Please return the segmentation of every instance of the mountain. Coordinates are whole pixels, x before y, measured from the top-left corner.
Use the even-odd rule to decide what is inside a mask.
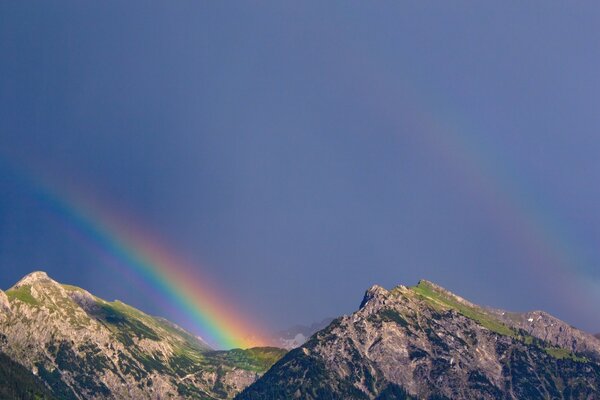
[[[255,380],[284,354],[284,350],[273,348],[238,349],[229,351],[214,351],[206,343],[167,320],[150,316],[119,301],[107,302],[80,288],[55,282],[45,272],[33,272],[5,292],[0,291],[0,351],[42,380],[58,399],[153,399],[174,398],[228,399]]]
[[[278,332],[272,335],[271,343],[276,347],[283,348],[290,350],[300,346],[305,343],[307,339],[315,333],[329,325],[333,320],[333,318],[327,318],[317,322],[313,323],[310,325],[296,325],[290,328]]]
[[[594,336],[598,339],[600,339],[600,333],[596,334]]]
[[[600,399],[600,341],[545,313],[537,312],[520,314],[482,308],[430,282],[420,281],[416,287],[398,286],[390,291],[376,285],[367,291],[359,308],[354,314],[336,319],[327,327],[314,335],[302,346],[289,352],[258,380],[237,396],[236,400],[301,399],[305,400],[420,399]]]
[[[40,400],[52,400],[56,399],[42,381],[31,372],[5,355],[0,353],[0,399],[7,399]]]

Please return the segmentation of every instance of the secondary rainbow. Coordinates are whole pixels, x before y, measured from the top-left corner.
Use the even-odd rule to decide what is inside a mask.
[[[535,273],[536,281],[554,294],[562,290],[561,298],[570,305],[572,310],[579,310],[597,302],[600,283],[589,274],[593,261],[584,258],[578,249],[577,237],[559,217],[543,207],[530,191],[531,183],[526,181],[518,172],[510,170],[511,164],[505,155],[496,154],[493,149],[485,147],[477,138],[480,130],[456,113],[447,113],[451,108],[452,100],[442,98],[439,92],[429,98],[423,95],[428,91],[416,86],[415,82],[399,81],[398,75],[377,71],[386,84],[383,89],[388,97],[393,98],[395,93],[402,93],[410,100],[403,103],[409,110],[402,115],[411,115],[415,129],[414,136],[425,149],[432,155],[432,159],[453,171],[457,186],[468,191],[471,198],[489,207],[491,216],[506,240],[512,243],[512,247],[525,250],[527,258],[525,265],[529,271]],[[381,117],[385,119],[393,126],[398,121],[398,113],[392,102],[377,110]],[[397,82],[396,87],[389,82]],[[436,96],[439,101],[432,101]]]
[[[553,295],[562,290],[560,297],[575,311],[587,307],[588,315],[598,315],[593,307],[600,299],[600,280],[591,273],[595,269],[594,260],[586,259],[579,248],[577,235],[560,216],[543,207],[531,190],[532,185],[520,172],[511,170],[511,160],[494,149],[485,147],[478,137],[484,130],[472,125],[471,120],[453,110],[453,99],[445,98],[443,92],[428,82],[405,78],[402,70],[385,63],[375,63],[376,57],[361,57],[361,66],[368,79],[360,80],[365,84],[359,90],[365,98],[376,97],[387,101],[367,102],[374,105],[371,111],[375,120],[387,122],[392,134],[410,135],[417,145],[426,150],[431,157],[432,162],[439,163],[451,171],[457,187],[468,192],[470,198],[490,208],[490,216],[505,240],[515,249],[519,249],[527,255],[523,265],[529,274],[534,273],[536,283]],[[412,126],[407,132],[406,125]]]

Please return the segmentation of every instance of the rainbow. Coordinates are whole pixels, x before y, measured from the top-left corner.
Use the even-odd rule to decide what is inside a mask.
[[[593,306],[600,298],[599,294],[600,282],[589,273],[594,263],[583,256],[577,245],[578,239],[576,235],[560,217],[543,207],[543,203],[536,199],[531,190],[531,182],[527,182],[518,172],[512,170],[513,166],[506,158],[486,146],[477,138],[481,131],[455,113],[440,110],[449,110],[450,99],[439,98],[434,102],[421,96],[425,92],[416,86],[415,82],[399,81],[397,72],[382,70],[381,65],[371,65],[381,80],[379,84],[364,89],[366,93],[376,90],[383,97],[391,99],[402,93],[404,112],[415,129],[411,136],[421,148],[426,149],[431,158],[453,173],[457,186],[468,194],[470,198],[486,207],[498,231],[513,248],[522,250],[526,258],[526,273],[535,274],[536,284],[544,286],[547,291],[552,293],[563,292],[560,296],[574,310],[586,309],[587,315],[598,315]],[[400,122],[393,100],[373,111],[395,128],[394,134],[399,134],[406,121],[406,117]]]
[[[591,261],[584,258],[577,248],[577,236],[570,232],[566,223],[540,205],[532,194],[527,181],[511,170],[510,161],[502,158],[491,149],[485,148],[477,138],[478,129],[454,115],[443,115],[438,106],[422,96],[423,88],[417,88],[414,82],[400,81],[397,71],[391,71],[380,65],[369,65],[370,57],[360,59],[373,73],[363,89],[365,96],[376,95],[389,101],[376,103],[374,117],[385,120],[392,126],[405,126],[407,114],[415,128],[412,138],[453,173],[456,184],[475,201],[487,207],[498,231],[513,248],[522,250],[526,257],[526,272],[536,275],[536,283],[544,286],[548,292],[562,291],[561,298],[570,303],[571,309],[579,310],[597,303],[600,283],[590,272]],[[151,239],[145,230],[135,230],[132,224],[125,224],[112,214],[86,208],[84,200],[69,200],[64,196],[55,196],[48,190],[41,190],[41,197],[66,219],[75,225],[106,252],[120,259],[136,275],[142,276],[147,283],[170,302],[175,310],[181,310],[193,320],[206,338],[224,348],[245,347],[256,343],[245,338],[253,335],[254,330],[212,292],[209,284],[202,284],[196,279],[189,279],[193,267],[175,257],[173,252],[160,245],[161,240]],[[404,111],[402,121],[398,121],[398,94]],[[453,104],[447,98],[436,102],[444,105]],[[587,310],[590,316],[598,313],[594,310]]]
[[[505,242],[525,255],[521,277],[535,278],[535,284],[554,296],[558,295],[574,312],[579,312],[583,315],[599,315],[595,306],[600,300],[600,278],[593,272],[597,267],[592,260],[584,256],[579,247],[579,237],[569,227],[568,222],[548,208],[531,192],[532,183],[526,181],[526,177],[514,170],[514,164],[495,149],[486,147],[478,137],[486,130],[474,126],[472,122],[452,109],[453,101],[426,82],[407,78],[399,66],[375,61],[379,57],[369,57],[370,49],[365,48],[361,51],[360,64],[366,78],[357,80],[351,75],[353,85],[364,84],[357,90],[366,98],[376,98],[380,101],[365,102],[372,119],[381,121],[390,128],[390,136],[409,135],[412,142],[426,151],[431,159],[449,172],[454,184],[474,201],[489,210],[490,219]],[[414,128],[407,133],[407,124]]]
[[[218,349],[247,348],[265,345],[264,334],[239,314],[239,313],[224,297],[216,295],[213,282],[197,278],[198,267],[190,264],[178,257],[147,230],[138,229],[131,218],[123,217],[114,212],[109,213],[81,196],[75,196],[73,191],[68,195],[57,195],[53,190],[31,179],[30,175],[12,169],[14,174],[34,190],[35,197],[76,230],[83,239],[91,243],[104,255],[117,260],[119,265],[125,268],[120,273],[136,278],[152,291],[152,296],[158,296],[161,302],[166,301],[169,309],[179,313],[189,321],[208,344]]]

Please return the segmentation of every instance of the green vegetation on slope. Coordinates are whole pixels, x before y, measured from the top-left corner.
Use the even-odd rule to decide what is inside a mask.
[[[567,349],[552,347],[544,347],[542,342],[523,331],[518,332],[503,323],[479,307],[474,307],[460,302],[454,296],[444,293],[425,281],[420,281],[418,285],[410,288],[416,293],[435,307],[450,308],[455,310],[464,316],[477,322],[484,327],[499,334],[512,337],[528,345],[534,345],[543,349],[551,356],[557,359],[569,359],[578,362],[588,362],[587,358],[577,356]]]
[[[287,351],[283,349],[272,347],[258,347],[249,349],[236,349],[225,351],[214,351],[206,353],[206,358],[216,365],[223,365],[231,367],[235,367],[261,373],[267,370],[280,359],[285,355]]]
[[[557,347],[548,347],[544,349],[550,356],[560,360],[567,359],[572,360],[576,362],[586,362],[590,361],[587,358],[578,356],[574,354],[570,351],[566,349]]]
[[[472,307],[460,302],[455,298],[439,291],[427,282],[421,281],[417,286],[412,287],[413,291],[435,306],[441,306],[445,308],[450,308],[455,310],[464,316],[477,322],[484,327],[499,334],[507,336],[517,337],[516,332],[481,309],[477,307]]]
[[[139,318],[130,316],[131,311],[123,303],[117,302],[107,303],[109,302],[98,302],[99,307],[91,313],[95,318],[101,321],[115,333],[117,337],[123,344],[128,345],[134,344],[134,337],[140,339],[147,339],[159,341],[161,339],[153,329],[146,324]]]
[[[23,302],[34,306],[39,305],[39,302],[32,296],[31,291],[31,286],[20,286],[22,287],[10,289],[5,292],[10,301],[17,299]]]

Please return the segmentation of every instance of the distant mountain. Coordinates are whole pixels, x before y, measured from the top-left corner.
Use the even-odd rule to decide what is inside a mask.
[[[284,350],[273,348],[258,348],[246,350],[214,351],[206,343],[172,323],[160,318],[152,317],[121,302],[107,302],[78,287],[61,284],[51,279],[44,272],[36,272],[26,276],[6,292],[0,291],[0,352],[38,377],[59,399],[175,399],[184,398],[225,399],[230,398],[254,381],[284,354]]]
[[[274,333],[271,341],[273,346],[290,350],[298,347],[305,343],[307,339],[317,332],[329,325],[333,320],[333,318],[327,318],[309,325],[296,325],[290,328]]]
[[[305,400],[438,399],[600,399],[600,341],[543,312],[536,312],[520,314],[482,308],[430,282],[422,281],[415,287],[398,286],[390,291],[376,285],[367,291],[358,311],[335,320],[301,347],[291,351],[274,365],[267,373],[237,396],[237,400],[301,399]]]
[[[600,333],[596,334],[594,336],[599,339],[600,339]]]

